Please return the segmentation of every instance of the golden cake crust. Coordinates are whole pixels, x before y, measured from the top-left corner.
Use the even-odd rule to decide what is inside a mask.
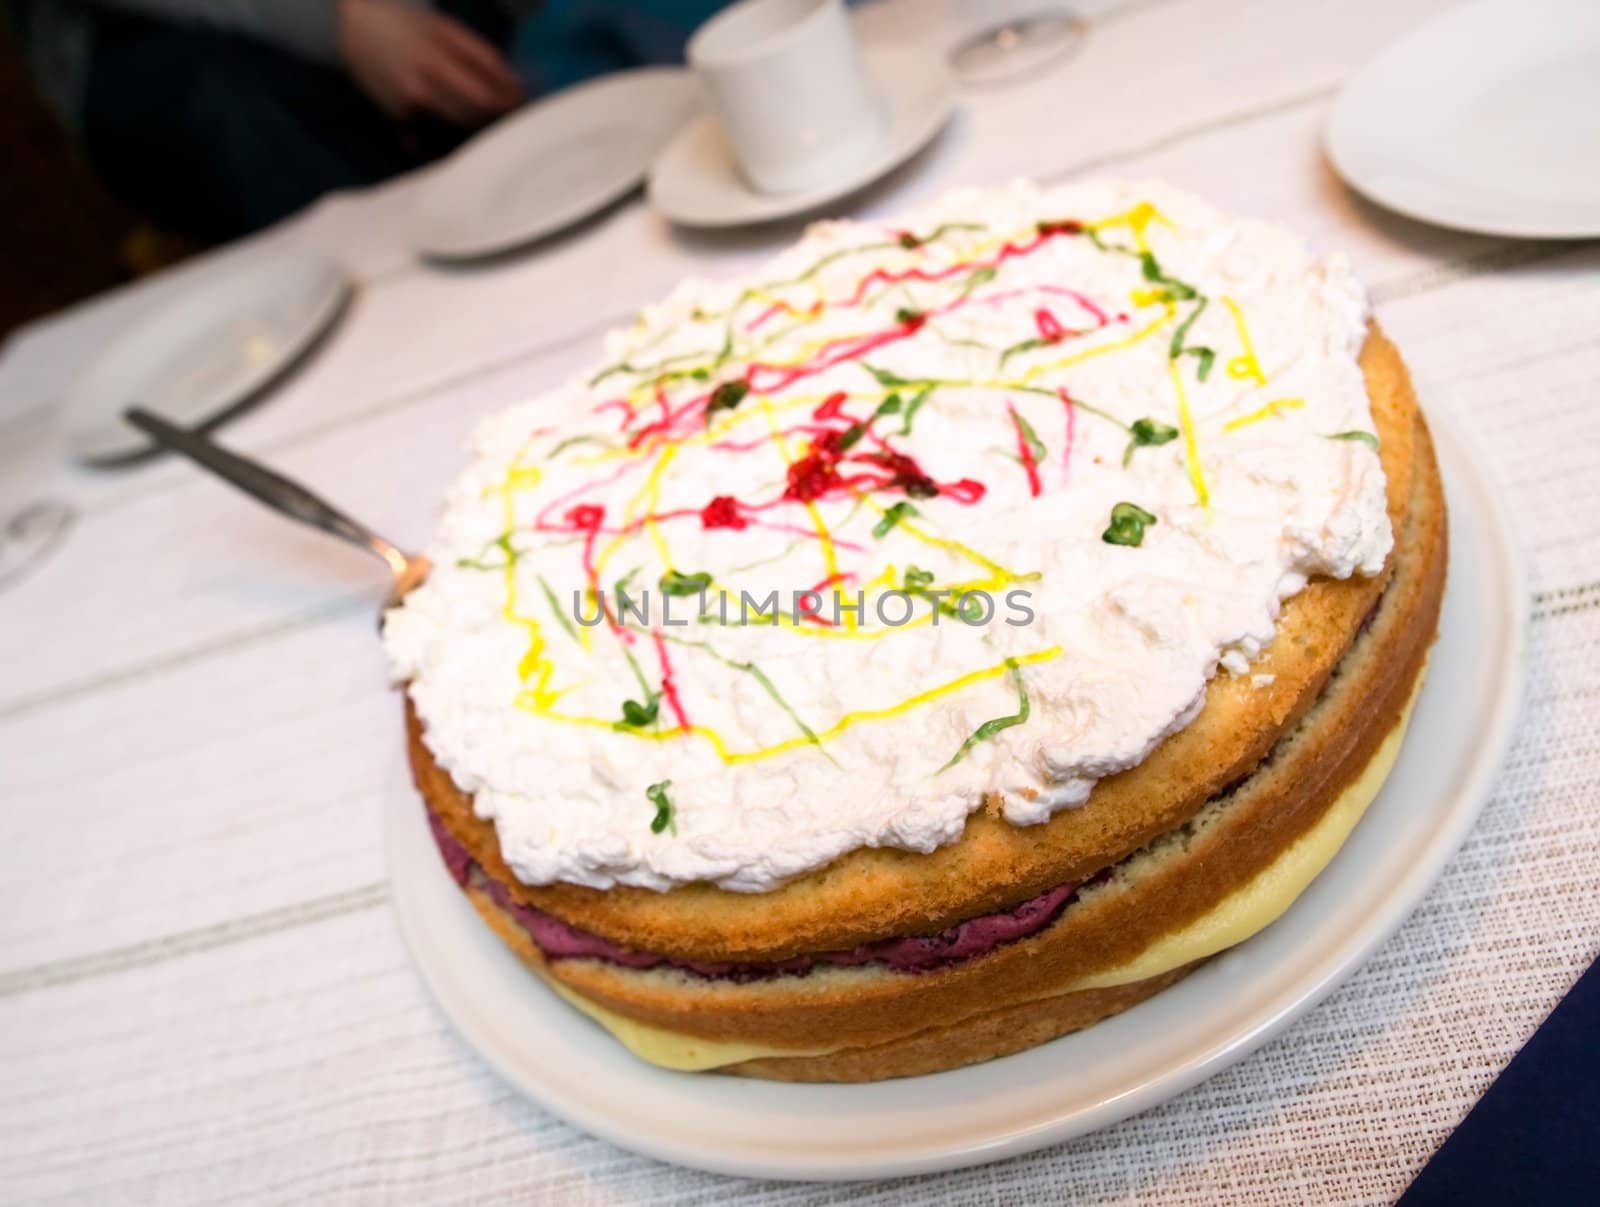
[[[1153,853],[1138,873],[1072,903],[1058,919],[1035,935],[938,970],[907,975],[880,967],[832,968],[744,983],[695,976],[670,969],[635,970],[587,958],[547,962],[519,925],[481,890],[471,893],[480,913],[531,967],[614,1013],[679,1034],[808,1050],[846,1045],[828,1057],[783,1057],[755,1062],[747,1071],[779,1077],[776,1062],[792,1062],[786,1075],[848,1080],[946,1068],[1010,1051],[999,1016],[1043,1040],[1132,1005],[1148,994],[1080,996],[1072,985],[1123,965],[1163,936],[1197,919],[1253,878],[1325,815],[1402,719],[1424,665],[1437,623],[1447,562],[1444,500],[1427,433],[1418,417],[1413,500],[1398,531],[1394,579],[1324,691],[1264,764],[1202,811],[1203,827],[1180,827],[1146,849]],[[944,1063],[930,1062],[927,1046],[896,1046],[929,1029],[931,1020],[956,1036]],[[852,1050],[860,1050],[860,1065],[846,1062]]]
[[[1248,676],[1220,676],[1210,683],[1201,713],[1138,766],[1099,782],[1084,806],[1065,810],[1038,826],[1018,827],[1002,821],[994,804],[972,815],[960,840],[925,854],[889,849],[860,849],[770,892],[744,895],[697,883],[663,893],[627,886],[604,890],[566,884],[530,886],[519,883],[502,859],[493,825],[475,816],[471,800],[432,759],[408,702],[408,742],[415,779],[429,807],[487,874],[504,884],[513,898],[625,947],[703,961],[771,960],[856,946],[890,936],[938,933],[966,919],[1008,908],[1060,884],[1086,878],[1190,820],[1216,795],[1248,774],[1316,702],[1390,580],[1395,555],[1383,575],[1313,582],[1285,604],[1275,637],[1252,669],[1274,677],[1265,687]],[[1444,510],[1431,453],[1406,370],[1394,347],[1374,325],[1360,355],[1388,486],[1389,513],[1401,548],[1403,535],[1416,545],[1420,568],[1405,599],[1384,611],[1396,616],[1387,672],[1376,668],[1369,700],[1404,698],[1398,676],[1417,667],[1433,632],[1443,571]],[[606,969],[594,961],[562,961],[562,979],[635,1015],[641,1006],[601,987],[608,974],[580,975],[577,968]],[[1380,717],[1356,715],[1344,721],[1370,748],[1388,731]],[[1348,760],[1330,754],[1323,764],[1342,768]],[[667,973],[629,974],[639,980]]]
[[[1139,981],[1115,986],[1074,991],[973,1016],[954,1025],[934,1027],[884,1043],[813,1056],[759,1058],[728,1066],[719,1071],[776,1080],[804,1082],[866,1082],[944,1071],[1023,1051],[1123,1012],[1177,982],[1200,965],[1198,961]]]

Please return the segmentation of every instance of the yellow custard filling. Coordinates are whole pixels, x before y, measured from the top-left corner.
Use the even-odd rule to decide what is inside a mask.
[[[1402,744],[1424,675],[1420,675],[1399,721],[1363,769],[1317,823],[1256,876],[1203,915],[1178,930],[1166,934],[1128,962],[1072,983],[1063,992],[1109,987],[1146,979],[1214,954],[1246,940],[1280,917],[1338,852],[1389,776]],[[556,982],[550,984],[565,1000],[606,1029],[636,1056],[660,1067],[684,1071],[703,1071],[759,1058],[816,1056],[838,1051],[840,1046],[804,1049],[785,1048],[740,1041],[721,1041],[686,1035],[632,1020],[597,1004]]]
[[[1243,942],[1280,917],[1338,852],[1387,779],[1400,750],[1423,675],[1419,675],[1402,715],[1363,769],[1317,823],[1246,884],[1188,925],[1162,936],[1131,961],[1073,983],[1072,990],[1108,987],[1149,978]]]

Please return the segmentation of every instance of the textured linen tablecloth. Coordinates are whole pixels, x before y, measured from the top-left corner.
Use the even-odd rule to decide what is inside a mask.
[[[635,1158],[562,1124],[500,1083],[449,1029],[409,964],[387,902],[378,799],[398,753],[398,709],[371,626],[382,586],[364,560],[263,512],[179,463],[95,476],[66,466],[50,408],[70,370],[170,284],[161,280],[40,325],[0,357],[0,516],[37,497],[68,502],[78,519],[58,552],[0,600],[0,1200],[710,1202],[1384,1201],[1397,1195],[1597,952],[1600,897],[1600,245],[1500,241],[1427,229],[1355,200],[1325,167],[1318,136],[1338,84],[1378,49],[1439,7],[1423,0],[1314,5],[1198,0],[1094,6],[1091,39],[1079,57],[1028,85],[965,96],[961,115],[931,150],[853,207],[878,218],[951,187],[1031,175],[1050,182],[1094,172],[1162,177],[1351,253],[1430,410],[1455,418],[1500,478],[1536,592],[1528,648],[1529,687],[1518,736],[1483,819],[1416,914],[1353,978],[1276,1042],[1165,1106],[1075,1142],[985,1168],[907,1181],[835,1187],[739,1182]],[[603,332],[687,273],[728,274],[757,263],[795,235],[792,229],[719,237],[674,233],[636,202],[536,254],[477,270],[439,272],[410,262],[402,236],[415,180],[339,199],[185,273],[299,245],[335,249],[362,281],[352,311],[316,360],[228,434],[399,538],[421,542],[474,419],[584,367]],[[871,39],[949,38],[950,5],[899,0],[862,11]]]

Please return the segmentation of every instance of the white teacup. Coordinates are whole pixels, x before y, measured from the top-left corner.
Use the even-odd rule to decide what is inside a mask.
[[[884,142],[888,127],[884,105],[871,87],[854,33],[839,0],[742,0],[709,19],[690,39],[686,54],[731,142],[742,175],[755,190],[770,194],[794,193],[829,184],[869,161]]]

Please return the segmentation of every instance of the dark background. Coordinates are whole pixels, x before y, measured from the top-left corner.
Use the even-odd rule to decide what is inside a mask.
[[[8,36],[0,32],[0,213],[0,341],[23,323],[183,257],[195,249],[134,220],[105,193],[76,153],[64,128],[36,93]]]

